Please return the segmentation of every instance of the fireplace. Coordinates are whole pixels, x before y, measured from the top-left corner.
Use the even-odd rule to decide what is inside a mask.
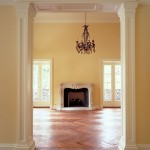
[[[73,89],[71,88],[65,88],[64,91],[64,107],[88,107],[89,105],[88,89],[86,88]]]
[[[60,86],[61,99],[60,104],[61,102],[60,109],[61,110],[92,110],[92,106],[91,108],[92,102],[92,84],[90,83],[62,83]]]

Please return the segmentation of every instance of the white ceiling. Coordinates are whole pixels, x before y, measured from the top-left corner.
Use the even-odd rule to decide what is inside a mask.
[[[87,22],[93,23],[106,22],[119,22],[119,19],[117,14],[118,8],[119,10],[120,3],[114,3],[110,2],[108,3],[104,2],[106,3],[35,3],[34,6],[37,12],[37,14],[35,18],[35,22],[41,22],[58,23],[62,23],[60,22],[67,23],[71,22],[73,23],[77,23],[84,22],[85,18],[85,12],[87,12]]]

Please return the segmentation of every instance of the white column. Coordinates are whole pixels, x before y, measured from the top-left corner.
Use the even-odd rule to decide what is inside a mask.
[[[35,13],[35,12],[32,6],[28,3],[17,3],[16,6],[18,14],[18,29],[19,27],[18,34],[18,84],[18,133],[18,139],[17,143],[16,150],[34,150],[35,148],[35,143],[33,139],[33,122],[32,93],[32,32],[33,20]]]
[[[125,2],[123,3],[122,3],[120,8],[118,12],[118,14],[120,18],[120,22],[121,42],[121,52],[122,72],[122,80],[123,78],[122,89],[123,93],[122,98],[122,105],[121,103],[122,111],[122,123],[121,138],[120,142],[119,147],[120,150],[135,150],[137,149],[136,144],[136,132],[135,117],[136,113],[135,106],[135,11],[137,6],[137,2]]]

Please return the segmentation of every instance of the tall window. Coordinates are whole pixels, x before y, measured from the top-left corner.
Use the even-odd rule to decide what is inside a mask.
[[[50,67],[50,61],[33,61],[33,101],[50,101],[50,94],[51,96],[50,89],[50,75],[51,77],[50,69],[51,65]]]
[[[116,105],[117,107],[117,101],[120,101],[121,99],[121,67],[120,62],[114,61],[107,61],[103,63],[103,100],[105,105],[106,103],[106,106],[110,105],[114,106]]]

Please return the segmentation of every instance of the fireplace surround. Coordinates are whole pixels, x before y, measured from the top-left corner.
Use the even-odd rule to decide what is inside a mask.
[[[61,96],[60,103],[60,108],[58,109],[63,110],[92,110],[92,96],[93,84],[91,83],[61,83],[60,86],[60,98]]]

